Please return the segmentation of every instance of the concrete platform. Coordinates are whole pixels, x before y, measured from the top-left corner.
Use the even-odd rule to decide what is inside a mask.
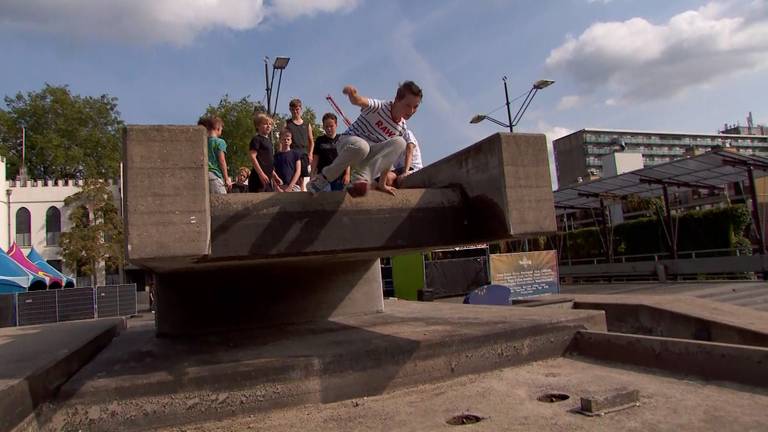
[[[606,313],[608,331],[614,332],[745,345],[768,347],[768,322],[766,313],[742,307],[699,298],[674,295],[636,295],[626,294],[608,295],[586,294],[561,294],[559,295],[541,297],[550,300],[560,298],[570,300],[574,309],[600,310]]]
[[[360,431],[386,432],[395,431],[566,431],[571,432],[660,431],[764,431],[768,422],[768,394],[764,390],[738,385],[714,385],[694,379],[652,374],[641,368],[626,367],[562,358],[537,362],[522,366],[462,377],[439,383],[404,389],[379,396],[327,404],[311,404],[263,413],[251,413],[229,419],[162,429],[158,432],[182,432],[297,431],[315,430],[343,432]],[[640,391],[640,406],[598,417],[589,417],[575,413],[581,396],[613,390],[619,388],[632,388]],[[474,413],[484,418],[481,422],[460,427],[446,425],[446,419],[464,413]],[[570,399],[557,403],[541,403],[536,398],[546,392],[561,392],[569,395]]]
[[[102,350],[118,334],[125,328],[125,321],[122,317],[96,320],[69,322],[54,324],[0,329],[0,431],[9,431],[26,420],[35,423],[27,418],[33,414],[35,408],[52,397],[61,385]]]
[[[695,281],[697,282],[637,283],[585,284],[563,285],[560,290],[564,294],[620,294],[681,295],[700,298],[744,307],[768,313],[768,282],[762,281]]]
[[[544,310],[413,302],[386,300],[384,313],[342,318],[310,324],[298,324],[245,332],[191,339],[157,339],[150,327],[130,329],[63,387],[58,399],[39,417],[45,420],[46,430],[142,430],[312,403],[325,403],[382,394],[399,389],[563,355],[575,333],[580,330],[605,330],[604,314],[600,311]]]

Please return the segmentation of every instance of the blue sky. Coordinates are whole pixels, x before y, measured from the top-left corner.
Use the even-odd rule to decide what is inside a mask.
[[[504,104],[501,76],[508,75],[511,98],[524,92],[539,78],[555,79],[556,84],[539,93],[519,126],[520,131],[546,133],[550,139],[586,127],[703,132],[715,132],[723,123],[744,122],[749,110],[760,124],[768,122],[766,67],[768,63],[768,0],[667,1],[663,0],[425,0],[421,1],[321,0],[1,0],[0,5],[0,49],[5,55],[0,74],[0,96],[40,89],[45,83],[69,85],[74,92],[84,95],[108,94],[118,97],[121,114],[127,123],[189,124],[225,93],[236,99],[248,95],[259,101],[264,97],[263,57],[291,56],[280,91],[279,112],[287,112],[287,100],[296,96],[320,113],[331,110],[324,98],[330,92],[351,118],[355,111],[341,93],[342,86],[353,83],[363,95],[384,99],[391,98],[398,83],[411,78],[423,87],[425,96],[418,113],[408,122],[420,141],[425,162],[434,161],[501,129],[491,123],[468,124],[473,114],[490,112]],[[505,121],[507,113],[500,108],[493,116]]]

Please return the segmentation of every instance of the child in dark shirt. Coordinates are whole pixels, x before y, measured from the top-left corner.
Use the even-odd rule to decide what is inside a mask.
[[[337,126],[337,116],[332,113],[325,113],[322,118],[322,124],[325,135],[318,137],[313,150],[312,167],[311,172],[316,173],[332,163],[337,156],[337,151],[336,146],[339,137],[336,132]],[[350,169],[348,166],[342,175],[338,178],[330,182],[330,188],[325,190],[338,191],[342,191],[349,182],[350,178]]]
[[[252,164],[250,175],[248,179],[248,192],[270,192],[274,190],[272,180],[274,171],[273,166],[273,147],[269,135],[273,126],[273,122],[271,118],[263,113],[259,113],[254,116],[254,124],[258,134],[251,141],[249,145],[250,157]]]
[[[280,150],[275,154],[274,161],[274,180],[277,185],[276,190],[279,192],[294,192],[301,191],[301,187],[298,183],[300,177],[301,171],[302,158],[300,153],[291,149],[292,136],[291,131],[286,128],[280,132]]]

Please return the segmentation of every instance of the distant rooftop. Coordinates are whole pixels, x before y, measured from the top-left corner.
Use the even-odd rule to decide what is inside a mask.
[[[613,129],[589,128],[585,128],[578,131],[576,131],[561,138],[579,133],[589,132],[602,133],[634,134],[643,135],[663,135],[686,136],[719,137],[718,138],[726,137],[735,138],[768,138],[768,135],[755,135],[733,134],[711,133],[712,134],[700,133],[664,131],[651,131],[635,130]]]

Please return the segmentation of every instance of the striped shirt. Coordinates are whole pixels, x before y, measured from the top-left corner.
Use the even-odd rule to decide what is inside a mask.
[[[407,130],[405,119],[401,119],[400,123],[395,123],[392,119],[392,115],[391,111],[393,103],[392,101],[383,101],[375,99],[368,99],[368,106],[361,109],[361,113],[348,130],[344,132],[344,135],[352,135],[360,137],[371,143],[377,143],[382,142],[397,136],[406,136]]]

